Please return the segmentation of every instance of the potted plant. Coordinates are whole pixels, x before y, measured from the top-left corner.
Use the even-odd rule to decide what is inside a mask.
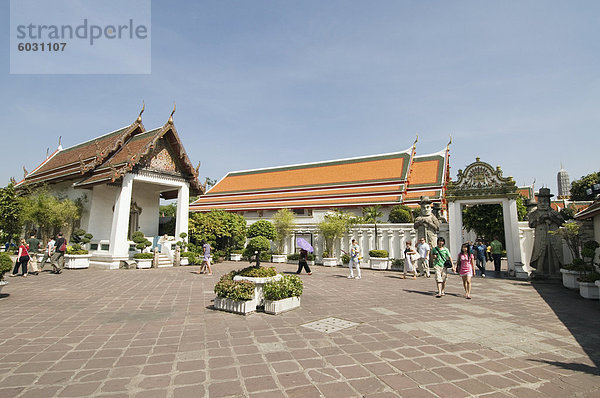
[[[6,284],[8,284],[4,279],[4,274],[11,271],[13,266],[13,262],[9,255],[6,253],[0,253],[0,292]]]
[[[586,274],[578,278],[580,295],[584,298],[589,299],[594,299],[596,300],[600,298],[599,294],[599,290],[595,282],[600,280],[600,273],[594,271]]]
[[[315,265],[315,255],[313,253],[309,253],[307,256],[307,263],[310,267],[311,266]]]
[[[560,270],[562,277],[563,286],[570,289],[579,289],[579,285],[578,278],[585,274],[585,265],[583,259],[578,258],[574,258],[571,264],[565,264]]]
[[[261,305],[263,300],[263,285],[272,281],[281,279],[282,275],[277,273],[276,267],[251,266],[234,272],[233,280],[238,281],[245,280],[253,283],[255,287],[255,300],[257,301],[257,305]]]
[[[181,265],[187,265],[196,264],[197,260],[197,254],[194,252],[189,251],[181,253]]]
[[[325,242],[325,249],[323,253],[323,266],[336,266],[338,261],[333,251],[335,242],[343,237],[348,231],[353,222],[353,216],[347,213],[338,211],[338,212],[325,215],[324,220],[317,225],[319,232],[323,235]]]
[[[399,270],[404,269],[404,259],[392,259],[391,264],[391,269],[395,270]]]
[[[137,253],[133,256],[136,261],[137,265],[135,266],[139,269],[147,269],[152,267],[153,257],[154,259],[154,254],[149,252],[145,252],[147,253]]]
[[[187,252],[186,251],[187,246],[186,241],[187,233],[183,232],[178,236],[182,239],[176,242],[176,244],[180,250],[180,265],[183,266],[189,265],[189,260],[188,256],[186,256],[182,255]]]
[[[67,246],[67,250],[64,257],[65,261],[65,268],[70,269],[80,269],[89,268],[89,262],[91,255],[83,246],[90,242],[93,237],[94,236],[82,229],[78,229],[73,232],[71,239],[72,245]]]
[[[236,272],[232,272],[222,276],[215,286],[213,291],[218,295],[214,300],[214,308],[219,310],[241,314],[245,314],[256,311],[257,302],[255,299],[255,284],[246,280],[232,280]]]
[[[369,252],[370,260],[369,258],[370,264],[370,268],[377,270],[384,270],[388,269],[389,261],[389,257],[388,259],[389,254],[387,250],[370,250]]]
[[[243,252],[243,249],[235,249],[231,251],[230,256],[230,260],[233,261],[237,261],[235,262],[241,261],[242,256]]]
[[[286,262],[286,257],[284,253],[285,247],[285,242],[291,234],[295,225],[294,221],[295,217],[293,212],[288,209],[279,209],[273,217],[273,223],[276,233],[275,237],[276,241],[277,253],[272,255],[272,262],[277,263],[282,263]]]
[[[299,260],[299,253],[295,253],[287,255],[287,263],[292,264],[297,264]]]
[[[350,255],[346,253],[344,253],[343,255],[342,253],[341,260],[344,267],[348,267],[349,265],[350,259]]]
[[[263,287],[264,301],[264,312],[271,314],[277,314],[297,308],[300,306],[300,297],[303,291],[303,284],[301,279],[295,275],[287,275],[278,280],[266,283]]]

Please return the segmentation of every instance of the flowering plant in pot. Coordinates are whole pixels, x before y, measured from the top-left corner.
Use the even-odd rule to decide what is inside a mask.
[[[276,314],[300,307],[300,297],[303,291],[303,284],[301,279],[295,275],[285,275],[283,278],[266,283],[263,287],[264,303],[265,313]]]

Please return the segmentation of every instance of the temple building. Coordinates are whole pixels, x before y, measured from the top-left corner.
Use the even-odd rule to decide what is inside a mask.
[[[241,214],[250,222],[263,218],[268,220],[280,209],[287,208],[296,213],[296,224],[313,224],[322,220],[324,215],[333,209],[339,209],[361,215],[364,207],[380,205],[383,213],[382,221],[387,221],[390,209],[395,205],[404,204],[417,209],[420,196],[427,196],[440,208],[445,208],[444,191],[448,181],[449,165],[449,145],[438,153],[416,156],[416,141],[411,148],[398,152],[318,162],[230,172],[204,195],[190,205],[190,212],[206,212],[216,208]]]
[[[173,122],[174,109],[167,122],[161,127],[146,131],[142,123],[143,108],[137,119],[130,125],[66,149],[60,146],[36,168],[25,175],[23,180],[15,184],[18,190],[44,186],[54,196],[76,200],[83,205],[79,227],[93,235],[90,265],[111,269],[118,268],[121,261],[128,260],[136,249],[132,249],[131,234],[141,230],[150,242],[157,239],[159,224],[159,204],[161,198],[177,200],[175,236],[188,231],[188,210],[189,196],[203,193],[205,188],[198,183],[198,170],[193,167],[180,140]]]

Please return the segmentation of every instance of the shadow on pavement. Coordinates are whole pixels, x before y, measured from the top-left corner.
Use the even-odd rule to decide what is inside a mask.
[[[569,331],[596,366],[595,368],[584,364],[543,360],[539,361],[567,369],[574,370],[596,375],[600,374],[600,338],[597,333],[600,328],[600,306],[597,300],[589,300],[582,298],[576,290],[568,290],[562,286],[562,282],[556,281],[532,281],[531,284]]]
[[[6,293],[2,294],[0,294],[0,299],[5,298],[10,296],[10,294]]]

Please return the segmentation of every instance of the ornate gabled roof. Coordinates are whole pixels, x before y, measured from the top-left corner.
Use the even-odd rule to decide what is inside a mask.
[[[456,182],[452,182],[448,184],[447,197],[449,201],[460,199],[487,198],[509,197],[515,199],[518,195],[517,188],[512,177],[504,177],[500,166],[494,167],[487,163],[482,161],[477,156],[476,161],[467,166],[464,171],[458,170],[458,178]]]
[[[286,208],[323,208],[368,206],[376,204],[391,205],[403,203],[404,196],[414,191],[419,195],[421,191],[441,190],[444,179],[443,174],[440,170],[444,164],[444,156],[437,154],[414,158],[414,146],[405,151],[369,156],[234,172],[230,172],[203,196],[189,206],[191,211],[208,211],[212,209],[220,209],[232,211],[245,211]],[[417,182],[412,190],[409,185],[409,176]],[[430,196],[437,197],[434,191]]]
[[[79,188],[88,188],[100,183],[113,182],[132,170],[146,167],[150,165],[156,156],[168,156],[175,165],[170,170],[160,169],[161,172],[169,172],[180,175],[190,183],[191,193],[195,195],[204,192],[204,187],[198,183],[198,170],[193,167],[182,145],[171,119],[162,127],[146,131],[142,123],[141,116],[131,125],[112,132],[92,140],[64,149],[60,147],[41,164],[17,184],[17,188],[41,184],[51,184],[63,181],[73,181],[73,186]],[[163,152],[157,151],[159,147]]]

